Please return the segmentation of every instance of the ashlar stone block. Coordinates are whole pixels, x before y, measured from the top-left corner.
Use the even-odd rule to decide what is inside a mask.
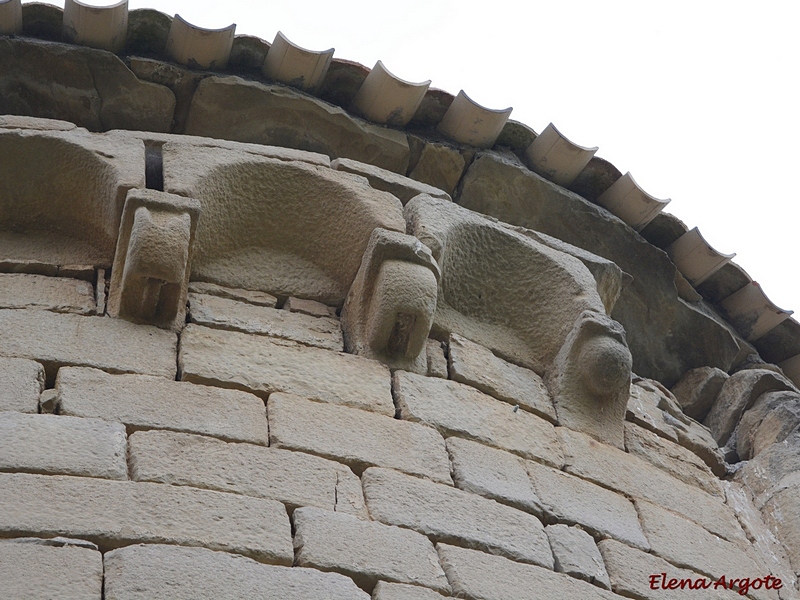
[[[370,468],[363,473],[362,482],[369,511],[373,518],[386,524],[409,528],[443,542],[460,544],[507,556],[519,561],[536,564],[552,569],[553,557],[541,522],[532,515],[467,492],[386,469]]]
[[[585,600],[589,598],[601,600],[621,600],[621,597],[584,581],[534,565],[518,563],[505,557],[439,543],[437,547],[443,567],[456,597],[477,598],[488,600],[506,600],[510,598],[517,600],[538,600],[542,598],[557,598],[563,600]]]
[[[32,359],[42,363],[50,372],[64,365],[87,366],[115,372],[140,373],[163,376],[174,380],[176,368],[175,362],[177,335],[151,326],[137,325],[125,321],[101,317],[92,317],[32,310],[0,310],[0,330],[4,332],[0,340],[0,355]]]
[[[0,412],[0,471],[7,471],[71,475],[126,480],[128,474],[126,458],[126,433],[123,425],[98,419],[86,419],[68,416],[41,414],[26,414],[11,412]]]
[[[67,367],[60,369],[56,382],[60,414],[122,422],[132,430],[149,429],[163,429],[208,435],[227,440],[266,445],[268,441],[268,425],[263,401],[254,395],[241,391],[174,381],[163,378],[143,375],[111,375],[95,369]]]
[[[304,453],[241,443],[228,443],[204,436],[164,431],[139,431],[129,438],[130,452],[131,478],[136,481],[147,481],[209,489],[277,500],[291,507],[311,506],[366,516],[366,512],[360,482],[350,469],[338,463]],[[347,496],[354,491],[358,493],[354,499]]]
[[[57,546],[43,545],[40,540],[28,538],[0,540],[0,597],[9,599],[48,600],[56,598],[67,598],[77,600],[98,600],[102,599],[103,575],[103,558],[100,552],[94,549],[72,545]]]
[[[0,411],[13,411],[27,413],[36,413],[40,394],[44,388],[44,380],[45,374],[42,365],[34,361],[25,359],[0,357]]]
[[[495,399],[469,386],[452,381],[422,376],[397,370],[393,377],[393,390],[401,418],[427,424],[449,436],[465,437],[512,452],[524,457],[542,461],[558,468],[563,465],[563,454],[555,433],[555,428],[548,422],[526,411],[516,410],[509,404]]]
[[[265,600],[306,600],[310,598],[323,598],[331,600],[369,600],[369,596],[355,585],[351,579],[335,573],[323,573],[313,569],[262,564],[248,558],[202,548],[192,548],[169,545],[148,544],[128,546],[106,553],[103,562],[105,574],[105,600],[148,600],[162,596],[168,590],[170,600],[195,600],[199,598],[213,598],[217,600],[240,600],[244,598],[257,598]]]
[[[560,524],[550,525],[545,528],[554,555],[555,571],[581,579],[605,589],[611,589],[610,582],[600,553],[591,536],[580,529]]]
[[[0,307],[5,308],[42,309],[69,313],[89,315],[95,313],[96,308],[93,285],[88,281],[64,277],[49,277],[41,275],[18,273],[0,273]]]
[[[451,484],[449,464],[443,438],[436,430],[419,424],[402,421],[370,412],[308,400],[297,396],[275,393],[268,399],[268,412],[270,423],[270,446],[306,452],[348,464],[359,472],[369,466],[389,467],[444,483]]]
[[[326,402],[359,408],[393,416],[395,411],[391,395],[389,369],[380,363],[366,358],[302,345],[293,342],[220,330],[189,324],[182,333],[179,360],[182,381],[243,389],[263,396],[276,392],[286,392]]]
[[[323,571],[334,571],[349,576],[364,589],[371,589],[381,580],[420,585],[445,592],[450,592],[447,580],[439,564],[437,555],[433,545],[427,537],[414,531],[314,508],[299,508],[292,514],[296,534],[294,540],[297,565],[316,568]]]
[[[276,501],[192,488],[151,483],[113,481],[94,478],[21,474],[0,474],[0,504],[5,508],[0,514],[0,535],[63,535],[93,541],[104,551],[135,543],[164,543],[203,547],[246,555],[262,562],[291,565],[293,558],[290,524],[284,505]]]
[[[294,341],[302,344],[342,352],[344,345],[339,320],[328,315],[315,317],[306,314],[256,305],[216,296],[201,294],[189,294],[189,312],[191,322],[204,326],[272,337]]]
[[[441,594],[430,589],[414,585],[403,584],[379,581],[373,591],[372,600],[441,600],[445,597]]]

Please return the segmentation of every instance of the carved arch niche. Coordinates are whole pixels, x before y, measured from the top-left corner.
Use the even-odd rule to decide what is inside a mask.
[[[285,160],[237,149],[208,147],[169,141],[162,147],[165,191],[200,200],[203,213],[196,234],[191,279],[233,287],[264,291],[280,296],[295,296],[317,300],[333,306],[342,304],[355,277],[372,232],[376,228],[405,232],[401,201],[390,194],[372,189],[365,178],[333,170],[324,165],[296,160]],[[309,155],[319,163],[319,155]]]

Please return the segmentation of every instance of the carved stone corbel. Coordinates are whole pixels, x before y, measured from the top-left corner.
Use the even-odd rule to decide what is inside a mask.
[[[626,342],[624,330],[620,324],[603,314],[585,311],[577,320],[547,374],[546,381],[552,395],[559,424],[587,434],[600,441],[624,449],[624,424],[627,405],[630,393],[632,358]]]
[[[200,203],[193,199],[148,189],[133,189],[128,192],[122,216],[109,289],[108,314],[135,322],[151,324],[164,328],[178,329],[184,321],[193,242],[200,211]]]
[[[380,360],[392,367],[423,374],[427,373],[426,341],[431,328],[436,307],[438,282],[440,275],[439,268],[429,249],[414,237],[376,227],[371,236],[355,279],[345,301],[341,316],[346,351]]]

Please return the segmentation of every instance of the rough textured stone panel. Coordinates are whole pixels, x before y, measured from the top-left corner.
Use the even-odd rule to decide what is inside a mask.
[[[628,499],[621,495],[560,471],[529,461],[527,466],[533,486],[546,512],[554,516],[558,521],[580,525],[598,537],[612,537],[636,547],[648,550],[648,544],[642,532],[634,506]]]
[[[670,579],[702,579],[703,575],[684,569],[680,569],[658,557],[632,548],[615,540],[601,540],[598,545],[610,578],[612,591],[627,597],[645,600],[685,600],[693,596],[717,600],[731,600],[742,597],[736,592],[710,588],[705,590],[663,589],[660,574],[665,572],[668,585]],[[657,589],[650,589],[650,579],[651,575],[660,575],[656,581]]]
[[[66,120],[93,131],[117,129],[168,131],[171,125],[176,98],[168,88],[152,83],[139,81],[120,59],[110,52],[74,45],[60,44],[20,38],[4,37],[0,42],[0,60],[8,67],[0,87],[0,112]]]
[[[419,194],[426,194],[447,200],[451,200],[449,193],[441,189],[384,169],[375,166],[344,158],[333,160],[330,166],[337,170],[351,173],[365,177],[373,188],[391,193],[404,204]]]
[[[442,342],[430,338],[426,341],[427,375],[430,377],[448,378],[448,366]]]
[[[4,332],[0,340],[0,354],[37,360],[48,366],[77,365],[95,367],[112,371],[142,373],[174,378],[176,369],[175,360],[177,336],[173,333],[149,326],[137,325],[125,321],[101,317],[89,317],[67,314],[58,314],[47,311],[13,310],[0,310],[0,330]]]
[[[470,385],[496,398],[519,406],[553,422],[556,422],[556,414],[547,389],[541,377],[531,370],[512,364],[494,355],[490,350],[456,334],[450,334],[448,359],[451,378],[458,382]]]
[[[796,391],[794,385],[783,376],[767,369],[747,369],[736,373],[726,380],[710,411],[703,422],[711,431],[712,435],[720,445],[724,445],[733,432],[743,413],[750,408],[761,394],[772,391]]]
[[[699,367],[686,372],[677,383],[672,387],[671,391],[681,406],[686,415],[701,422],[705,418],[728,377],[727,373],[719,369],[711,367]]]
[[[796,482],[779,491],[767,502],[762,510],[767,525],[777,532],[779,538],[786,548],[790,561],[795,573],[800,575],[800,482]]]
[[[519,563],[500,556],[495,556],[481,552],[440,544],[436,545],[443,566],[455,596],[485,600],[539,600],[543,598],[557,598],[561,600],[585,600],[589,598],[601,600],[620,600],[621,597],[583,581],[533,565]]]
[[[516,410],[507,403],[496,400],[469,386],[455,382],[398,371],[394,375],[394,391],[400,415],[404,419],[426,423],[449,435],[468,437],[521,455],[525,457],[543,461],[559,468],[563,465],[563,455],[553,425],[526,411]]]
[[[75,546],[56,547],[43,545],[34,540],[26,539],[0,541],[0,597],[8,599],[45,600],[59,599],[82,600],[100,600],[102,596],[103,576],[103,558],[99,551]]]
[[[795,430],[800,431],[800,394],[795,392],[780,391],[764,393],[757,399],[752,408],[744,413],[735,431],[736,449],[741,460],[749,460],[774,443],[783,441]]]
[[[209,327],[262,335],[294,341],[306,345],[342,352],[344,344],[339,320],[328,316],[317,318],[303,314],[239,302],[235,300],[202,294],[189,294],[189,313],[191,322]]]
[[[160,431],[135,432],[129,439],[130,449],[131,479],[138,481],[147,481],[204,488],[278,500],[292,507],[309,506],[338,510],[337,491],[340,480],[353,479],[360,492],[360,481],[347,467],[315,456],[249,444],[229,443],[211,438],[189,434]],[[366,514],[362,496],[355,509],[360,508],[360,514]],[[340,508],[349,509],[344,502]]]
[[[105,600],[148,600],[161,597],[167,592],[170,600],[195,600],[199,598],[213,598],[217,600],[241,600],[247,598],[257,598],[261,600],[307,600],[311,598],[324,598],[328,600],[369,600],[369,596],[358,588],[351,580],[338,574],[324,573],[311,569],[264,565],[247,558],[201,548],[189,548],[160,545],[136,545],[108,552],[104,557],[105,577]]]
[[[418,586],[405,584],[391,583],[380,581],[373,590],[372,600],[441,600],[446,597],[432,590]]]
[[[359,472],[368,466],[388,467],[446,483],[451,483],[449,464],[443,438],[432,428],[360,410],[317,402],[286,394],[272,394],[268,401],[271,446],[307,452],[349,464]]]
[[[63,535],[91,540],[103,551],[138,542],[200,546],[243,554],[265,562],[290,565],[293,558],[290,527],[285,507],[276,501],[204,490],[151,483],[123,482],[76,477],[17,474],[0,474],[0,504],[5,508],[0,514],[0,534],[4,536],[33,534],[46,536]]]
[[[756,506],[760,508],[775,493],[792,486],[800,482],[800,432],[796,432],[783,441],[772,445],[756,456],[753,460],[746,462],[736,474],[735,479],[747,487],[754,496]]]
[[[0,411],[12,411],[28,413],[37,413],[39,396],[44,387],[44,370],[40,364],[34,361],[22,359],[0,357]]]
[[[454,149],[441,144],[425,143],[421,150],[419,158],[409,174],[410,178],[443,190],[449,194],[453,194],[464,170],[465,160],[461,153]]]
[[[395,411],[391,395],[389,369],[380,363],[360,357],[301,345],[291,342],[251,336],[236,332],[221,331],[189,324],[182,333],[179,360],[182,379],[186,381],[243,389],[260,394],[287,392],[326,402],[365,409],[393,416]]]
[[[597,442],[587,436],[559,427],[558,432],[565,450],[566,471],[585,479],[635,498],[643,498],[659,504],[701,524],[708,530],[729,540],[744,541],[744,535],[732,511],[719,500],[694,487],[684,483],[639,458],[617,449]]]
[[[680,480],[697,487],[712,495],[722,498],[724,494],[719,480],[699,457],[685,448],[669,441],[632,423],[626,423],[625,430],[625,447],[628,452],[645,460]]]
[[[534,490],[522,458],[518,456],[471,441],[455,437],[447,438],[447,448],[451,458],[453,477],[458,488],[497,500],[503,503],[519,507],[540,516],[543,511],[542,505]]]
[[[36,473],[74,475],[123,480],[127,479],[126,444],[126,433],[123,425],[96,419],[83,419],[75,417],[44,414],[27,414],[4,412],[0,414],[0,471],[15,471]]]
[[[312,300],[290,297],[285,302],[282,308],[291,312],[298,313],[315,317],[336,317],[336,309],[316,301]]]
[[[645,533],[650,543],[653,553],[680,567],[689,569],[715,578],[736,576],[749,577],[763,576],[758,566],[743,550],[747,545],[739,546],[712,534],[696,524],[656,505],[646,501],[639,500],[636,504]],[[778,598],[777,592],[773,592],[753,590],[749,593],[756,598]]]
[[[647,242],[621,221],[603,209],[517,165],[491,154],[482,154],[472,163],[462,181],[462,192],[458,201],[462,206],[498,218],[505,222],[542,232],[615,262],[624,271],[633,276],[633,280],[620,295],[611,316],[625,327],[633,359],[633,371],[672,386],[688,369],[711,365],[727,371],[740,350],[733,336],[718,318],[679,298],[674,282],[676,269],[665,253]]]
[[[546,531],[554,557],[556,571],[587,581],[605,589],[611,589],[609,579],[600,553],[591,536],[580,529],[560,524],[547,526]]]
[[[508,556],[518,560],[553,568],[553,559],[541,521],[531,515],[473,494],[385,469],[370,468],[361,476],[368,508],[373,518],[387,524],[410,528],[441,541],[465,545]]]
[[[425,536],[413,531],[313,508],[299,508],[293,514],[295,533],[294,541],[297,565],[316,568],[325,571],[335,571],[349,576],[363,588],[370,589],[381,579],[390,581],[420,585],[449,593],[447,580],[438,562],[438,557],[432,544]]]
[[[58,401],[61,414],[83,417],[92,417],[121,422],[133,429],[166,429],[208,435],[228,440],[248,442],[267,445],[268,440],[268,428],[263,400],[245,392],[172,381],[159,377],[140,375],[111,375],[95,369],[81,368],[61,368],[57,379]]]
[[[249,303],[254,305],[275,308],[277,304],[277,298],[274,296],[265,292],[256,291],[237,288],[230,288],[211,283],[201,282],[190,282],[188,288],[189,293],[211,295]]]
[[[95,310],[94,288],[90,282],[81,280],[61,277],[49,277],[38,275],[0,273],[0,307],[7,308],[27,308],[52,310],[56,312],[63,312],[79,314],[92,314]]]
[[[400,173],[406,173],[409,157],[408,143],[404,133],[380,127],[352,118],[343,110],[287,87],[246,81],[237,77],[208,77],[201,82],[193,98],[186,128],[186,134],[294,148],[326,154],[333,158],[346,157]]]

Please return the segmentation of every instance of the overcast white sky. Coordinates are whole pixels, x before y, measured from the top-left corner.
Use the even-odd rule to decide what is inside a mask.
[[[795,175],[800,158],[800,127],[798,87],[800,3],[793,0],[754,2],[707,0],[648,2],[640,0],[552,0],[541,2],[427,0],[423,2],[384,2],[360,0],[295,1],[232,0],[130,0],[130,9],[147,7],[182,16],[196,26],[218,28],[237,22],[237,34],[250,34],[272,41],[278,29],[295,43],[315,51],[335,47],[335,56],[372,66],[380,58],[393,74],[411,81],[432,80],[432,85],[454,94],[463,88],[472,99],[490,108],[515,107],[511,117],[540,131],[551,121],[576,144],[599,147],[598,155],[633,175],[642,188],[656,197],[673,199],[667,210],[701,233],[718,251],[738,254],[734,260],[759,282],[771,300],[781,307],[800,311],[800,281],[797,258],[800,217],[800,193]],[[106,5],[112,2],[87,0],[89,4]]]

